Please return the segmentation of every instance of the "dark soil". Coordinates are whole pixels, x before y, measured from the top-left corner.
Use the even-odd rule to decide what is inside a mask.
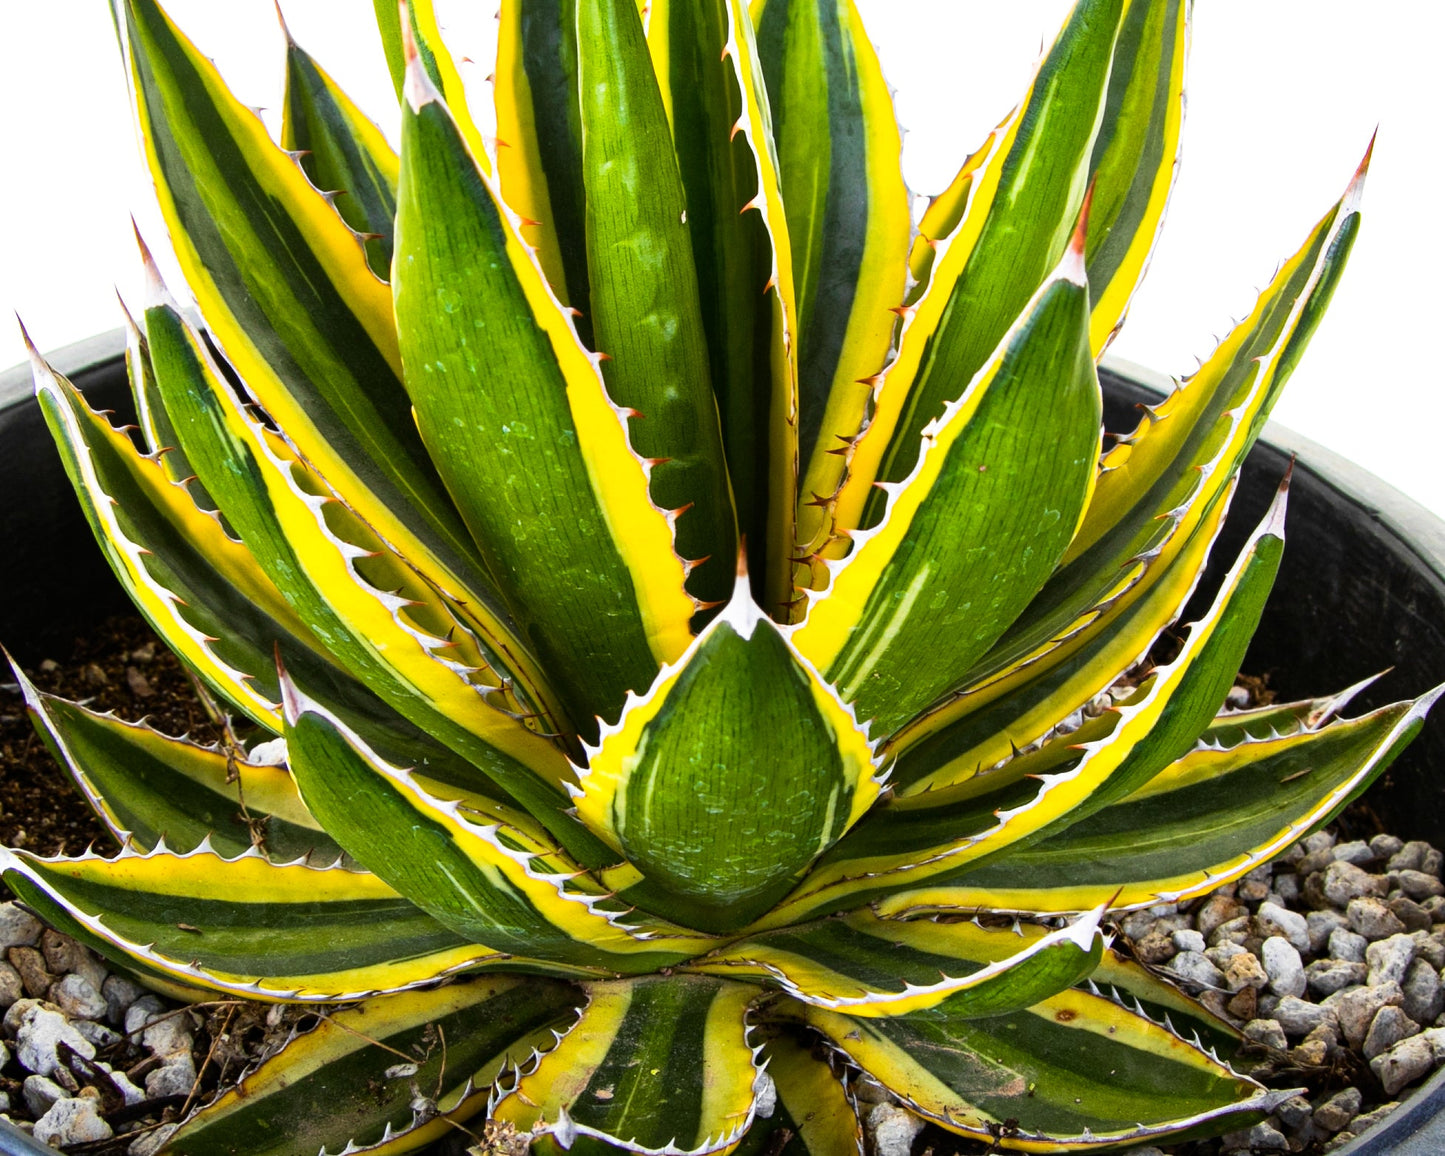
[[[139,616],[112,617],[74,643],[69,653],[46,659],[24,673],[39,689],[79,702],[96,711],[108,711],[128,721],[145,720],[168,735],[188,735],[206,744],[221,738],[179,662]],[[93,841],[99,850],[114,847],[114,841],[34,729],[9,670],[0,671],[0,844],[25,849],[41,855],[79,854]]]

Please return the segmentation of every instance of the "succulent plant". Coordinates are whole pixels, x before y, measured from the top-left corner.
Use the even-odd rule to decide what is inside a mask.
[[[514,1128],[544,1148],[843,1153],[861,1149],[859,1102],[886,1099],[956,1132],[1028,1151],[1103,1147],[1242,1127],[1276,1098],[1229,1064],[1241,1037],[1227,1021],[1109,946],[1104,914],[1188,899],[1244,874],[1341,809],[1412,738],[1435,694],[1343,719],[1350,696],[1224,709],[1284,545],[1285,489],[1187,629],[1175,631],[1225,517],[1240,465],[1321,316],[1357,231],[1360,173],[1207,361],[1123,435],[1103,437],[1097,366],[1146,267],[1173,179],[1182,112],[1188,0],[1079,0],[1023,98],[913,227],[890,94],[851,0],[501,0],[495,141],[474,122],[428,1],[375,4],[401,109],[400,154],[294,42],[279,145],[153,0],[115,0],[143,145],[195,311],[172,300],[155,269],[128,351],[140,429],[116,428],[36,356],[36,392],[103,551],[142,612],[218,706],[226,741],[204,747],[23,687],[35,722],[122,847],[113,857],[3,853],[4,879],[37,912],[157,987],[316,1005],[321,1020],[172,1133],[166,1153],[404,1152],[466,1126],[497,1151]]]

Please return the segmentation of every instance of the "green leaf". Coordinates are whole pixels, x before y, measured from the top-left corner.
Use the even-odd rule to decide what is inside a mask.
[[[541,979],[497,977],[471,980],[433,990],[381,997],[325,1014],[318,1026],[298,1036],[183,1124],[164,1145],[167,1156],[231,1156],[238,1137],[244,1137],[249,1156],[293,1156],[297,1152],[338,1152],[376,1145],[387,1152],[409,1151],[454,1132],[449,1120],[462,1123],[485,1108],[487,1086],[553,1039],[550,1030],[574,1016],[579,994],[569,985]],[[440,1117],[418,1111],[417,1095],[433,1099]]]
[[[890,897],[882,906],[892,913],[920,911],[954,903],[1039,912],[1068,912],[1113,897],[1117,908],[1140,907],[1202,895],[1248,872],[1327,819],[1374,780],[1415,735],[1440,689],[1410,703],[1395,704],[1357,719],[1277,738],[1251,739],[1226,750],[1204,745],[1179,760],[1131,796],[1034,845],[1004,852],[953,885]]]
[[[610,398],[636,414],[628,422],[630,439],[638,454],[654,460],[649,483],[655,504],[676,511],[676,550],[687,561],[704,560],[689,576],[689,588],[698,599],[711,602],[727,598],[737,549],[737,536],[694,268],[684,195],[668,123],[635,0],[576,0],[588,268],[596,348],[609,356],[602,369]]]
[[[901,140],[889,90],[853,0],[768,0],[751,8],[772,118],[798,298],[799,448],[804,470],[798,505],[798,540],[804,554],[822,547],[829,533],[826,502],[841,484],[845,461],[839,452],[863,427],[873,378],[884,366],[904,292],[910,227],[910,202],[900,169]]]
[[[630,450],[621,416],[608,399],[597,369],[544,280],[492,185],[472,163],[450,114],[419,68],[411,69],[405,109],[394,287],[410,393],[423,437],[524,632],[559,685],[575,719],[615,718],[627,691],[649,685],[660,663],[674,659],[688,644],[694,603],[684,592],[684,564],[674,555],[668,518],[648,500],[646,467]]]
[[[1075,990],[1062,992],[1027,1009],[981,1020],[926,1014],[905,1018],[863,1019],[796,1004],[800,1017],[824,1033],[836,1049],[919,1114],[959,1134],[1039,1151],[1091,1149],[1197,1133],[1211,1134],[1243,1127],[1267,1113],[1289,1092],[1269,1093],[1212,1056],[1140,1014],[1099,995]]]
[[[1184,76],[1189,37],[1190,0],[1133,0],[1125,10],[1116,41],[1102,121],[1093,146],[1089,171],[1093,189],[1088,246],[1088,278],[1092,298],[1091,346],[1098,357],[1122,325],[1132,297],[1142,279],[1162,223],[1179,160],[1179,141],[1184,112]]]
[[[507,204],[521,217],[523,236],[535,246],[538,259],[548,283],[560,301],[577,309],[575,324],[580,338],[587,347],[593,347],[585,229],[585,197],[582,173],[582,139],[577,75],[576,0],[501,0],[494,93],[498,137],[497,170],[500,189]]]
[[[364,247],[290,155],[272,142],[259,118],[228,91],[215,68],[178,30],[153,0],[125,0],[122,24],[146,156],[178,260],[210,330],[248,390],[301,453],[386,540],[432,571],[433,579],[459,597],[484,582],[476,571],[475,552],[417,434],[400,376],[401,363],[389,290],[368,268]]]
[[[629,911],[567,858],[530,815],[488,800],[457,800],[433,795],[415,776],[378,758],[359,738],[313,704],[290,692],[283,680],[291,768],[304,802],[326,830],[359,862],[458,934],[498,950],[578,966],[633,974],[675,964],[712,946],[709,938]]]
[[[203,845],[184,856],[161,849],[143,855],[127,850],[111,861],[90,854],[77,859],[43,859],[18,851],[0,850],[5,883],[49,922],[129,968],[176,983],[263,999],[290,1001],[337,1001],[418,986],[457,972],[485,966],[537,971],[550,965],[518,959],[459,937],[372,875],[332,867],[318,868],[301,863],[273,864],[254,850],[228,860]],[[586,974],[586,970],[553,965],[552,974]]]
[[[164,735],[148,727],[92,712],[77,704],[39,691],[11,664],[30,715],[42,737],[119,842],[131,841],[144,852],[163,843],[173,852],[188,853],[209,839],[209,846],[224,856],[236,856],[258,844],[269,859],[285,862],[305,857],[318,866],[334,863],[342,851],[306,810],[285,767],[257,764],[215,748]]]
[[[875,525],[882,513],[883,499],[872,490],[874,481],[897,482],[908,476],[919,457],[922,433],[971,382],[1065,252],[1089,182],[1089,161],[1108,82],[1123,0],[1084,0],[1077,4],[1043,62],[1013,120],[1001,130],[993,152],[974,178],[964,219],[932,266],[930,285],[906,315],[898,354],[878,383],[872,422],[849,454],[849,477],[834,509],[841,529]]]
[[[311,183],[324,192],[335,193],[333,204],[344,221],[359,234],[371,234],[365,241],[368,263],[379,278],[389,279],[399,159],[383,135],[327,73],[291,37],[283,22],[287,37],[287,60],[281,143],[286,150],[305,153],[299,160]]]
[[[821,861],[795,893],[766,916],[766,926],[784,926],[807,914],[823,914],[929,881],[937,889],[977,869],[981,862],[1010,848],[1021,848],[1079,821],[1139,787],[1191,747],[1226,697],[1273,580],[1283,544],[1283,491],[1238,558],[1206,615],[1191,627],[1188,638],[1173,662],[1161,667],[1116,709],[1041,747],[961,784],[897,799],[875,811]]]
[[[767,95],[758,63],[752,26],[741,0],[650,0],[647,28],[648,45],[671,126],[684,190],[703,320],[739,529],[749,546],[749,565],[760,603],[776,614],[794,599],[792,554],[797,465],[796,313],[791,250],[784,214]]]
[[[862,816],[880,794],[870,743],[852,714],[755,605],[745,576],[739,576],[734,597],[677,663],[664,669],[646,697],[631,699],[618,724],[605,730],[575,793],[578,818],[622,854],[671,900],[668,914],[694,927],[731,932],[762,914],[796,883],[816,857]]]
[[[1181,551],[1137,577],[1125,575],[1125,593],[1105,602],[1087,626],[1027,657],[995,679],[964,687],[893,735],[885,749],[894,756],[892,782],[901,797],[958,785],[988,772],[1041,737],[1113,685],[1150,650],[1193,592],[1221,528],[1229,503],[1221,499],[1191,535]]]
[[[989,928],[973,923],[886,920],[863,909],[845,917],[767,933],[738,941],[692,965],[693,969],[720,976],[748,976],[770,981],[803,1003],[866,1018],[943,1014],[951,1017],[976,1018],[1024,1009],[1078,982],[1095,969],[1104,946],[1098,927],[1102,906],[1080,921],[1046,935],[1023,938],[1015,928]]]
[[[877,530],[856,535],[852,553],[843,563],[830,563],[832,582],[823,593],[809,592],[808,616],[793,636],[799,648],[879,732],[888,734],[955,685],[1043,585],[1073,535],[1094,476],[1102,401],[1087,343],[1088,298],[1079,248],[1072,248],[965,393],[928,430],[918,467],[905,483],[890,487],[888,510]]]
[[[1343,199],[1321,220],[1302,248],[1283,266],[1252,312],[1217,349],[1206,364],[1171,396],[1148,410],[1138,430],[1122,439],[1103,459],[1101,473],[1079,529],[1059,569],[988,654],[978,661],[958,691],[894,740],[896,751],[984,708],[997,714],[990,728],[1022,747],[1036,740],[1056,721],[1081,707],[1118,678],[1184,606],[1196,566],[1182,559],[1207,544],[1224,513],[1241,463],[1337,282],[1357,229],[1361,170]],[[1116,630],[1131,601],[1154,601],[1154,607],[1127,636]],[[1091,649],[1097,658],[1072,677],[1062,668],[1083,659]],[[1180,595],[1173,605],[1155,589],[1156,582],[1168,582]],[[1012,716],[1003,698],[1016,692],[1026,699]],[[1130,645],[1114,649],[1120,661],[1106,660],[1113,637]],[[984,766],[1008,755],[994,743]],[[964,723],[979,733],[977,719]]]
[[[415,573],[311,475],[288,447],[247,413],[211,363],[204,348],[169,306],[157,305],[146,312],[162,395],[191,458],[247,545],[248,555],[276,584],[329,653],[397,713],[450,748],[558,828],[581,833],[581,828],[558,813],[564,799],[560,784],[570,774],[564,754],[549,738],[529,728],[520,713],[530,703],[550,703],[550,691],[536,680],[529,654],[497,615],[485,620],[486,604],[459,606]]]
[[[650,976],[611,983],[586,983],[588,1004],[568,1034],[530,1070],[524,1070],[496,1104],[492,1116],[542,1138],[543,1152],[570,1149],[578,1140],[595,1139],[629,1152],[695,1154],[724,1150],[742,1138],[755,1116],[757,1067],[756,1049],[748,1042],[747,1012],[758,991],[753,985],[728,983],[705,976]]]

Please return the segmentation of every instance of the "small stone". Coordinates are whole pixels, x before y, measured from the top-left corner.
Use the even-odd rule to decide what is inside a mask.
[[[96,1021],[87,1019],[72,1019],[71,1024],[80,1034],[99,1049],[111,1046],[121,1041],[123,1037],[112,1029]]]
[[[143,1089],[136,1086],[124,1071],[116,1072],[108,1064],[101,1063],[97,1065],[105,1071],[110,1081],[120,1093],[126,1106],[131,1106],[144,1101],[146,1097]]]
[[[1386,1094],[1392,1096],[1407,1085],[1429,1073],[1435,1064],[1434,1052],[1428,1041],[1420,1034],[1402,1040],[1388,1051],[1373,1058],[1370,1062],[1370,1067],[1384,1088]]]
[[[1229,959],[1223,969],[1225,984],[1231,992],[1238,992],[1245,987],[1262,988],[1268,983],[1268,976],[1259,959],[1249,952],[1243,951]]]
[[[59,977],[72,972],[84,976],[98,992],[101,988],[108,974],[104,966],[93,953],[75,940],[52,929],[48,929],[42,934],[40,945],[49,969]]]
[[[1261,959],[1271,991],[1282,997],[1287,996],[1303,997],[1307,990],[1306,976],[1299,952],[1288,940],[1278,936],[1272,936],[1264,940],[1261,946]]]
[[[1363,1113],[1354,1120],[1351,1125],[1351,1131],[1362,1132],[1378,1123],[1399,1108],[1400,1104],[1396,1100],[1373,1108],[1369,1112]]]
[[[24,985],[19,973],[7,962],[0,960],[0,1009],[5,1009],[24,996]]]
[[[147,698],[153,696],[154,691],[147,677],[135,666],[127,666],[125,670],[125,679],[128,687],[134,696],[140,698]]]
[[[1431,916],[1420,904],[1404,895],[1398,895],[1389,899],[1387,905],[1392,913],[1398,918],[1408,931],[1428,931],[1432,925]]]
[[[1445,868],[1445,855],[1440,850],[1429,847],[1424,855],[1419,869],[1426,874],[1439,877],[1442,873],[1442,868]]]
[[[28,1075],[22,1084],[22,1094],[26,1105],[32,1116],[38,1118],[44,1115],[54,1103],[66,1096],[65,1090],[48,1078],[38,1075]]]
[[[1384,877],[1369,874],[1353,864],[1345,861],[1334,861],[1324,870],[1323,893],[1326,900],[1336,908],[1345,909],[1351,901],[1363,897],[1384,898],[1388,890]]]
[[[51,1075],[61,1066],[56,1047],[62,1042],[87,1059],[94,1059],[95,1047],[70,1025],[63,1015],[40,1004],[36,1004],[27,1010],[20,1022],[17,1034],[17,1055],[22,1066],[39,1075]]]
[[[1445,993],[1442,989],[1439,971],[1425,959],[1416,959],[1409,969],[1402,987],[1404,998],[1402,1006],[1411,1019],[1423,1024],[1433,1022],[1445,1009]]]
[[[1289,1151],[1288,1139],[1276,1128],[1266,1121],[1257,1124],[1248,1130],[1246,1147],[1254,1152],[1267,1151]]]
[[[1378,857],[1368,843],[1359,840],[1338,844],[1331,850],[1335,860],[1346,862],[1359,866],[1373,862]]]
[[[1305,1097],[1297,1095],[1289,1098],[1277,1106],[1274,1114],[1286,1127],[1292,1130],[1299,1130],[1312,1120],[1313,1109],[1310,1103]]]
[[[1403,1002],[1403,994],[1398,985],[1390,983],[1377,987],[1361,987],[1346,989],[1331,996],[1319,1006],[1333,1010],[1343,1036],[1351,1047],[1358,1048],[1362,1045],[1373,1021],[1381,1008],[1388,1005],[1397,1006]]]
[[[1311,1003],[1295,997],[1286,997],[1281,999],[1274,1011],[1274,1018],[1288,1036],[1304,1036],[1323,1024],[1336,1022],[1336,1016],[1333,1010],[1323,1005]]]
[[[913,1140],[925,1125],[921,1118],[896,1105],[889,1103],[879,1103],[869,1111],[865,1120],[865,1128],[871,1141],[870,1150],[880,1156],[909,1156]]]
[[[1208,1011],[1218,1017],[1227,1021],[1232,1021],[1232,1014],[1228,1007],[1235,997],[1230,997],[1226,992],[1215,989],[1206,989],[1197,994],[1196,999]]]
[[[1324,949],[1333,931],[1339,927],[1349,928],[1348,920],[1342,914],[1332,911],[1309,911],[1306,916],[1309,944],[1307,950],[1316,954]]]
[[[1321,997],[1332,995],[1349,987],[1355,987],[1365,982],[1365,977],[1369,975],[1369,969],[1362,963],[1347,962],[1339,959],[1317,959],[1305,969],[1305,981],[1314,994]]]
[[[1362,1102],[1362,1094],[1358,1088],[1348,1087],[1328,1099],[1315,1110],[1313,1120],[1321,1128],[1332,1133],[1341,1131],[1346,1128],[1359,1112]]]
[[[1311,834],[1301,841],[1306,853],[1311,853],[1331,850],[1336,843],[1336,836],[1328,830],[1321,830]]]
[[[48,999],[73,1019],[93,1019],[106,1014],[107,1002],[82,974],[72,973],[64,976],[50,986]]]
[[[95,1100],[84,1097],[60,1099],[35,1124],[34,1136],[36,1140],[57,1147],[65,1147],[82,1143],[108,1139],[114,1135],[111,1127],[99,1116]]]
[[[1269,882],[1265,881],[1244,879],[1240,882],[1237,894],[1238,899],[1246,903],[1257,903],[1263,900],[1270,894],[1271,890]]]
[[[1160,930],[1153,930],[1141,940],[1134,944],[1134,950],[1137,957],[1142,963],[1158,965],[1165,962],[1175,955],[1176,951],[1171,934]]]
[[[7,1038],[14,1039],[25,1014],[33,1008],[39,1006],[46,1006],[42,1000],[27,997],[18,1000],[7,1009],[3,1018],[3,1028]]]
[[[1215,893],[1208,898],[1196,914],[1196,929],[1208,940],[1219,925],[1249,914],[1248,909],[1236,899],[1222,893]]]
[[[1288,1049],[1288,1043],[1283,1029],[1276,1019],[1255,1019],[1247,1022],[1242,1031],[1247,1038],[1267,1047],[1282,1051]]]
[[[0,904],[0,951],[6,951],[15,946],[32,946],[38,942],[44,926],[36,917],[13,902]]]
[[[1369,841],[1369,845],[1376,858],[1387,860],[1399,852],[1404,846],[1403,841],[1396,836],[1388,834],[1382,834],[1372,837]]]
[[[126,1010],[145,994],[145,990],[131,980],[119,975],[111,975],[104,982],[101,990],[107,1002],[107,1017],[112,1024],[120,1025],[124,1023]]]
[[[1133,911],[1123,917],[1120,923],[1120,928],[1126,938],[1136,942],[1142,939],[1152,931],[1156,919],[1147,910]]]
[[[1276,936],[1284,938],[1300,952],[1309,951],[1311,946],[1311,936],[1307,917],[1271,902],[1261,904],[1256,917],[1257,929],[1261,938]]]
[[[1171,933],[1171,937],[1175,951],[1193,951],[1203,953],[1206,948],[1206,942],[1204,936],[1195,929],[1179,929]]]
[[[1329,1045],[1321,1040],[1307,1038],[1291,1050],[1290,1054],[1297,1064],[1307,1067],[1317,1067],[1322,1066],[1327,1062],[1329,1051]]]
[[[152,1018],[164,1013],[166,1007],[156,995],[144,995],[133,1002],[126,1012],[123,1023],[126,1035],[133,1035],[137,1033],[149,1023]]]
[[[1257,1018],[1259,1011],[1259,989],[1252,987],[1246,986],[1229,999],[1226,1005],[1229,1016],[1240,1022],[1246,1022]]]
[[[1434,924],[1441,924],[1445,919],[1445,897],[1434,897],[1424,901],[1421,905],[1426,912],[1431,915]],[[1432,926],[1432,931],[1436,931],[1440,928]]]
[[[193,1036],[182,1014],[174,1014],[156,1020],[144,1028],[141,1037],[142,1044],[156,1056],[168,1058],[183,1054],[189,1056],[194,1042]]]
[[[22,946],[10,948],[7,954],[7,958],[18,974],[26,993],[33,998],[43,998],[56,977],[46,969],[44,957],[38,949],[33,947]]]
[[[1415,941],[1407,934],[1396,934],[1368,945],[1366,952],[1366,960],[1369,967],[1367,983],[1373,987],[1389,982],[1402,984],[1415,955]]]
[[[144,665],[153,662],[155,658],[156,646],[155,641],[150,641],[130,652],[130,661]]]
[[[170,1096],[186,1096],[192,1091],[196,1078],[196,1071],[191,1053],[187,1052],[171,1055],[163,1064],[147,1075],[145,1082],[147,1098],[158,1099]]]
[[[1362,1051],[1368,1061],[1391,1049],[1403,1039],[1418,1034],[1420,1027],[1419,1023],[1409,1018],[1401,1007],[1388,1005],[1378,1011],[1363,1042]]]
[[[1283,907],[1287,909],[1290,904],[1298,902],[1300,893],[1298,875],[1275,875],[1273,896],[1269,901],[1277,907]]]
[[[91,662],[84,666],[81,673],[85,682],[92,686],[104,686],[109,684],[109,679],[105,672],[97,663]]]
[[[1422,841],[1415,840],[1405,843],[1401,849],[1389,858],[1386,864],[1386,869],[1390,871],[1420,870],[1426,854],[1431,849],[1429,844]]]
[[[145,1133],[133,1141],[127,1149],[127,1156],[154,1156],[170,1138],[179,1127],[179,1123],[167,1123],[156,1129]]]
[[[1364,937],[1341,926],[1331,933],[1328,943],[1328,956],[1334,960],[1365,963],[1368,942]]]
[[[1399,885],[1406,895],[1418,901],[1445,894],[1445,885],[1437,876],[1414,870],[1404,870],[1399,873]]]
[[[1196,988],[1222,988],[1225,984],[1225,978],[1219,969],[1202,954],[1191,951],[1184,951],[1175,955],[1170,964],[1170,968],[1180,981]]]
[[[1253,921],[1250,916],[1244,915],[1218,925],[1209,935],[1209,941],[1212,946],[1231,944],[1242,947],[1250,935]]]
[[[1445,968],[1445,938],[1432,933],[1416,932],[1414,935],[1417,947],[1417,958],[1425,960],[1438,969]]]
[[[1378,898],[1364,897],[1350,900],[1346,912],[1350,927],[1368,940],[1377,940],[1406,931],[1404,923]]]
[[[1245,947],[1240,944],[1227,940],[1222,940],[1218,945],[1208,948],[1204,953],[1207,959],[1223,970],[1229,961],[1239,955],[1248,953]]]

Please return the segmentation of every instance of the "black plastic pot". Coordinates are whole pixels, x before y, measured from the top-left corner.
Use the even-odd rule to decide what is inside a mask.
[[[1263,513],[1290,461],[1294,461],[1284,560],[1276,587],[1246,661],[1247,671],[1268,675],[1271,687],[1288,698],[1332,692],[1388,668],[1394,668],[1358,699],[1364,708],[1424,692],[1445,678],[1445,523],[1370,474],[1290,431],[1271,424],[1246,463],[1231,515],[1201,589],[1209,590]],[[25,664],[67,649],[72,639],[130,605],[97,552],[31,394],[29,368],[19,367],[0,375],[0,640]],[[1442,710],[1366,798],[1385,829],[1401,836],[1445,843],[1445,776],[1431,771],[1445,765],[1445,716]],[[1443,1068],[1388,1119],[1340,1151],[1340,1156],[1434,1156],[1445,1151],[1445,1075]],[[51,363],[84,390],[92,406],[132,414],[125,378],[122,335],[118,330],[66,348],[51,356]],[[1134,405],[1156,400],[1171,387],[1168,379],[1125,362],[1107,359],[1101,377],[1105,389],[1107,429],[1124,431],[1134,425]],[[0,1154],[11,1152],[0,1132]]]

